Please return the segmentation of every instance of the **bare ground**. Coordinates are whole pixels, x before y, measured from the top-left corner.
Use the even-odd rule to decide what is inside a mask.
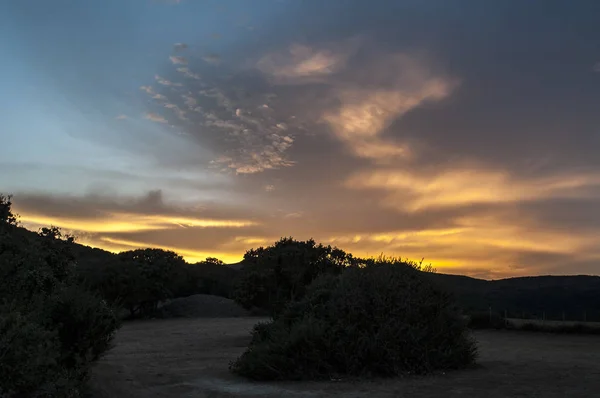
[[[233,376],[227,371],[228,364],[243,352],[249,340],[249,332],[259,318],[205,318],[146,321],[128,323],[120,331],[116,340],[116,347],[103,358],[94,369],[91,385],[98,398],[121,397],[305,397],[409,397],[415,398],[452,397],[490,398],[519,397],[600,397],[600,336],[560,335],[527,332],[489,331],[475,333],[481,349],[478,368],[433,376],[365,382],[271,383],[252,383]]]

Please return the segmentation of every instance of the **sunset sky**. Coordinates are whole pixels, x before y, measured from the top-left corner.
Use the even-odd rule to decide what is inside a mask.
[[[177,251],[191,262],[214,256],[228,262],[239,261],[247,249],[272,243],[284,235],[332,244],[360,256],[387,254],[430,262],[440,271],[488,278],[545,274],[600,274],[600,0],[557,1],[553,0],[158,0],[14,0],[0,3],[0,192],[14,195],[14,206],[25,226],[34,229],[52,223],[76,234],[80,242],[114,251],[156,246]]]

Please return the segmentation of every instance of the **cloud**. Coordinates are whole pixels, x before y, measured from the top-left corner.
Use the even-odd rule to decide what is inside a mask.
[[[600,72],[600,62],[598,62],[593,66],[593,70],[596,72]]]
[[[91,195],[82,197],[70,196],[54,196],[17,194],[15,208],[21,216],[21,221],[26,227],[34,230],[43,226],[54,225],[76,235],[80,243],[115,251],[130,250],[134,248],[157,247],[175,251],[183,255],[187,261],[197,261],[209,256],[217,256],[226,261],[239,261],[245,248],[243,239],[237,237],[255,233],[260,227],[260,222],[254,215],[244,217],[253,212],[242,207],[210,202],[182,203],[165,201],[161,191],[153,191],[142,197],[120,197]]]
[[[154,95],[155,93],[152,87],[150,86],[142,86],[141,85],[140,90],[144,91],[148,94],[150,95]]]
[[[296,163],[286,156],[295,141],[294,133],[290,131],[294,128],[295,123],[293,119],[274,113],[271,108],[268,113],[258,104],[264,104],[264,100],[272,97],[272,93],[267,93],[264,98],[253,99],[247,96],[244,86],[218,86],[199,81],[200,75],[194,75],[196,81],[187,81],[185,89],[176,91],[160,89],[164,102],[163,106],[175,113],[179,120],[187,122],[183,127],[190,136],[204,142],[210,140],[210,145],[217,145],[221,154],[210,161],[213,169],[240,174],[254,174],[269,170],[290,167]],[[155,79],[165,87],[173,86],[172,81],[156,75]],[[177,68],[177,72],[191,76],[190,70]],[[154,97],[158,94],[150,89],[146,91]],[[171,119],[160,113],[164,119]],[[153,107],[152,112],[160,112]]]
[[[168,109],[172,110],[180,120],[187,121],[188,119],[186,116],[186,112],[179,107],[178,105],[170,103],[167,103],[163,105],[163,106]]]
[[[410,157],[411,151],[407,143],[383,137],[391,125],[406,114],[426,103],[438,101],[448,97],[459,81],[433,72],[431,61],[418,54],[392,53],[370,49],[371,55],[359,59],[355,55],[374,44],[364,37],[344,41],[334,42],[319,46],[293,45],[286,51],[270,53],[260,58],[256,66],[273,84],[282,85],[310,86],[319,83],[322,88],[319,94],[321,103],[313,106],[322,108],[318,119],[328,125],[335,136],[346,144],[352,153],[356,156],[384,163],[394,159]],[[304,109],[310,108],[312,104],[303,104]]]
[[[411,259],[425,258],[426,263],[432,263],[444,272],[466,273],[473,274],[477,270],[478,276],[486,278],[526,275],[540,271],[549,264],[570,261],[586,261],[592,258],[597,258],[600,252],[596,249],[600,240],[595,233],[575,233],[561,229],[539,228],[535,219],[524,217],[513,212],[487,213],[454,218],[452,227],[410,230],[406,231],[391,231],[379,233],[330,236],[327,241],[363,256],[375,256],[382,252],[387,253],[399,253],[404,257]],[[525,258],[545,258],[544,262],[525,262]],[[560,273],[569,272],[568,268],[563,268]]]
[[[183,85],[180,83],[175,83],[169,80],[163,78],[157,75],[155,75],[155,79],[157,82],[158,83],[164,86],[169,86],[180,87]]]
[[[184,50],[188,48],[188,45],[184,43],[176,43],[173,45],[174,49],[174,50],[179,51]]]
[[[214,65],[219,65],[221,62],[221,57],[217,54],[208,54],[202,57],[202,59],[207,63]]]
[[[191,72],[189,68],[185,67],[180,67],[182,68],[177,68],[177,71],[181,73],[185,76],[193,79],[200,80],[201,78],[199,74]]]
[[[330,0],[323,2],[295,2],[293,7],[274,4],[266,11],[250,2],[241,2],[224,13],[195,1],[168,9],[175,24],[162,25],[158,43],[153,11],[123,4],[102,14],[68,6],[50,22],[14,2],[15,29],[45,28],[43,33],[14,31],[29,51],[16,51],[6,57],[9,69],[21,70],[25,64],[39,77],[35,90],[7,100],[7,104],[36,110],[36,118],[18,118],[22,112],[5,112],[4,124],[13,131],[0,152],[0,186],[14,194],[21,215],[91,230],[78,234],[95,245],[116,249],[146,246],[174,248],[192,257],[207,253],[240,257],[246,249],[289,235],[337,244],[358,255],[390,254],[431,261],[443,272],[455,271],[487,276],[598,271],[600,229],[598,171],[598,88],[589,82],[595,61],[577,39],[596,42],[592,2],[573,2],[573,7],[559,7],[551,1],[543,14],[524,19],[503,2],[473,2],[460,14],[416,2]],[[76,60],[56,56],[68,35],[76,48],[94,47]],[[42,192],[72,195],[76,198],[41,198],[25,208],[23,195]],[[119,88],[137,77],[147,78],[133,98]],[[251,221],[255,224],[243,226],[202,226],[205,220]],[[549,62],[549,54],[562,54],[585,64]],[[213,22],[223,36],[219,41],[209,37],[218,30],[201,21]],[[136,112],[147,113],[155,123],[135,119]],[[119,124],[113,118],[122,112],[130,118]],[[160,197],[144,193],[159,189],[165,193]],[[526,54],[500,59],[498,54]],[[46,98],[56,99],[48,112]]]
[[[483,165],[479,167],[457,167],[430,173],[423,173],[392,169],[378,169],[361,172],[350,177],[346,182],[346,186],[355,189],[376,189],[387,193],[383,200],[384,205],[411,212],[425,210],[430,208],[459,206],[481,204],[513,203],[553,198],[573,198],[589,196],[593,193],[592,189],[600,187],[600,177],[599,173],[561,174],[537,178],[516,177],[501,170],[486,169]]]
[[[238,174],[253,174],[274,169],[293,166],[294,162],[283,157],[283,154],[293,145],[293,138],[289,136],[272,134],[263,138],[265,143],[253,149],[245,151],[234,158],[224,156],[211,162],[216,166],[224,167],[233,170]],[[228,126],[229,125],[220,127],[231,127],[236,128],[236,125]]]
[[[185,57],[181,56],[170,56],[169,58],[173,64],[177,65],[179,64],[183,65],[187,65],[188,64],[188,60]]]
[[[397,54],[381,58],[368,67],[381,84],[365,84],[361,82],[355,85],[350,82],[345,82],[335,89],[336,96],[340,103],[339,107],[325,111],[321,118],[331,126],[335,135],[347,144],[353,153],[360,157],[381,161],[391,158],[405,157],[410,155],[410,149],[407,145],[384,139],[380,137],[392,123],[410,111],[427,101],[436,101],[447,97],[455,85],[451,80],[436,76],[429,72],[425,63],[416,58],[403,54]]]
[[[117,118],[115,119],[120,120],[124,120],[128,118],[127,115],[121,114],[115,117]]]
[[[111,213],[103,214],[101,220],[97,218],[73,218],[63,217],[59,219],[29,213],[21,217],[22,222],[31,225],[55,225],[70,230],[97,233],[137,232],[151,230],[160,230],[176,228],[198,227],[203,228],[235,228],[255,225],[251,221],[201,219],[190,217],[177,216],[149,215],[142,215],[131,213],[116,213]]]
[[[156,113],[150,112],[149,112],[145,114],[145,118],[151,121],[159,123],[167,123],[167,120],[162,116]]]
[[[301,44],[293,44],[285,51],[266,54],[257,61],[256,67],[271,78],[276,84],[302,84],[321,81],[326,76],[333,74],[343,68],[356,46],[356,41],[347,41],[349,42],[331,44],[317,48]]]

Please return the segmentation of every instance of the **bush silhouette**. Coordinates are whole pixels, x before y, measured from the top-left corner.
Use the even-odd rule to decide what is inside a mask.
[[[340,275],[324,275],[312,282],[302,300],[290,303],[277,319],[268,324],[259,324],[255,327],[249,348],[229,367],[232,372],[256,380],[283,380],[322,379],[344,376],[394,376],[402,374],[424,374],[439,370],[463,368],[475,362],[477,348],[466,326],[466,322],[449,294],[437,289],[423,273],[410,264],[395,260],[380,259],[369,263],[365,268],[350,267]]]
[[[19,228],[12,212],[9,198],[0,195],[0,397],[10,396],[27,397],[79,397],[93,361],[110,348],[111,340],[120,323],[114,310],[100,298],[80,285],[76,272],[76,264],[70,250],[74,238],[62,235],[58,228],[44,228],[37,234]]]
[[[304,296],[307,286],[321,274],[339,274],[346,267],[355,263],[355,259],[349,254],[334,247],[317,244],[314,240],[298,241],[291,238],[282,238],[273,245],[250,250],[244,254],[243,265],[233,291],[233,299],[244,308],[251,309],[255,307],[269,311],[273,317],[277,317],[290,301],[298,300]]]
[[[468,324],[469,328],[474,329],[501,329],[505,328],[505,320],[499,313],[495,312],[490,313],[483,311],[477,311],[470,314]]]

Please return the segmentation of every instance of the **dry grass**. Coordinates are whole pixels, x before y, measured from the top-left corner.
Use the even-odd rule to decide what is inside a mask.
[[[481,352],[479,366],[475,369],[427,377],[361,382],[344,381],[320,383],[278,383],[264,384],[250,383],[230,375],[227,369],[228,363],[243,351],[249,339],[249,331],[259,318],[229,318],[211,319],[205,318],[131,322],[125,325],[116,338],[117,346],[99,363],[94,372],[92,383],[98,397],[272,397],[390,397],[409,396],[414,398],[453,397],[491,398],[510,397],[596,397],[600,388],[600,338],[596,336],[564,335],[506,331],[484,331],[476,333]]]
[[[517,327],[520,327],[526,324],[533,324],[541,326],[554,327],[571,327],[579,325],[583,325],[590,328],[600,328],[600,322],[592,322],[570,321],[542,320],[534,319],[527,319],[509,318],[506,320]]]

